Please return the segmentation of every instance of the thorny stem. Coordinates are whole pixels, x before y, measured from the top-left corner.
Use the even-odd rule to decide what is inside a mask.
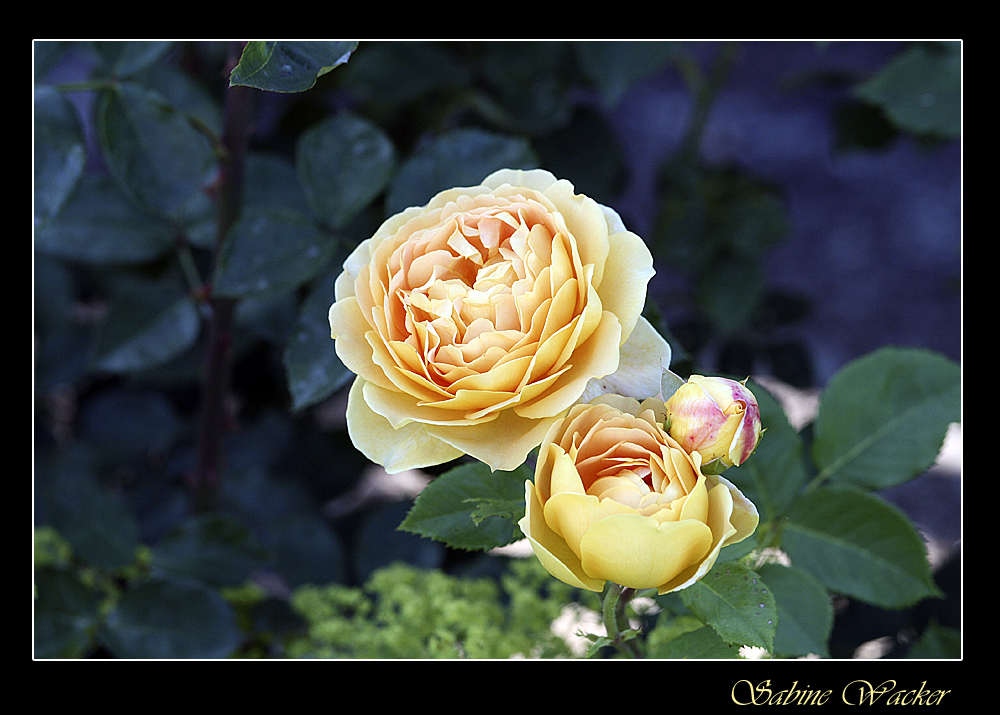
[[[191,483],[194,510],[204,511],[212,508],[222,466],[222,446],[226,424],[225,398],[228,391],[233,333],[233,320],[236,300],[212,295],[209,299],[210,313],[208,332],[208,353],[204,381],[198,439],[198,457]],[[240,215],[243,192],[244,168],[253,94],[251,88],[236,86],[227,89],[224,120],[221,140],[223,151],[216,190],[217,206],[217,230],[215,254],[217,260],[223,241]],[[230,66],[235,66],[242,51],[242,42],[230,45]]]
[[[603,616],[608,636],[614,646],[627,657],[634,658],[641,658],[642,656],[635,638],[626,639],[625,634],[633,630],[625,613],[627,604],[636,593],[635,589],[621,586],[611,582],[603,603]]]

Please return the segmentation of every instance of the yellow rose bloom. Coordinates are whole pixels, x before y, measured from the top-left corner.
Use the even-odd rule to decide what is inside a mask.
[[[607,581],[635,589],[656,588],[660,594],[687,588],[705,575],[714,564],[722,547],[745,539],[755,531],[759,518],[755,506],[731,483],[717,475],[704,475],[700,470],[700,455],[687,452],[661,428],[666,415],[663,402],[652,398],[640,402],[618,395],[604,395],[587,404],[578,404],[550,428],[541,445],[534,481],[526,481],[526,512],[519,524],[543,566],[555,577],[578,588],[601,591]]]
[[[424,207],[412,207],[386,220],[373,236],[360,244],[345,261],[328,317],[338,356],[357,376],[349,395],[347,417],[351,441],[368,457],[392,472],[443,463],[466,453],[501,471],[517,468],[540,441],[553,421],[586,394],[587,399],[611,389],[641,397],[657,393],[661,368],[669,364],[669,346],[641,316],[647,284],[653,274],[652,257],[641,238],[626,230],[616,212],[574,192],[572,184],[545,171],[501,170],[489,176],[478,186],[441,191]]]

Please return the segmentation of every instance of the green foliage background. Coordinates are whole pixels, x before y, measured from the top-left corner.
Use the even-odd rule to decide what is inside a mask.
[[[485,553],[517,539],[527,469],[493,475],[475,462],[441,466],[415,503],[384,496],[332,515],[329,508],[363,491],[366,461],[352,448],[342,421],[343,388],[351,377],[336,358],[326,317],[343,257],[387,216],[452,186],[476,183],[494,169],[544,167],[599,201],[610,203],[624,178],[620,156],[605,114],[634,83],[672,66],[685,76],[696,102],[686,144],[663,168],[656,232],[648,238],[656,260],[690,271],[698,307],[713,332],[724,337],[745,332],[764,298],[762,254],[787,232],[780,195],[742,170],[706,165],[697,154],[702,123],[725,76],[726,48],[717,66],[704,71],[675,43],[267,42],[233,48],[225,43],[36,42],[34,105],[35,463],[34,654],[36,658],[491,657],[572,655],[546,628],[570,604],[599,609],[594,597],[563,586],[534,564]],[[828,656],[834,596],[899,610],[938,596],[919,532],[877,492],[907,482],[931,466],[949,424],[960,420],[960,366],[931,352],[886,348],[846,366],[826,387],[814,425],[796,432],[767,390],[755,384],[768,432],[752,460],[727,474],[761,509],[761,526],[753,542],[730,547],[704,581],[639,613],[649,656],[732,659],[741,645],[761,646],[777,657]],[[857,89],[857,95],[901,130],[935,142],[958,136],[958,56],[955,47],[915,44]],[[928,657],[956,657],[959,633],[931,624],[913,650]],[[692,354],[661,324],[684,370],[697,367]],[[87,74],[66,80],[53,72],[69,55]],[[920,110],[929,85],[947,101]],[[738,269],[741,294],[719,276]]]

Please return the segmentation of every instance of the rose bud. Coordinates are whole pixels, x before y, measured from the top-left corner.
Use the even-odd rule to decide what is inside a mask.
[[[756,399],[744,383],[724,378],[693,375],[666,402],[669,434],[688,451],[697,451],[701,455],[704,471],[718,473],[731,466],[743,464],[756,448],[762,432],[759,408]]]

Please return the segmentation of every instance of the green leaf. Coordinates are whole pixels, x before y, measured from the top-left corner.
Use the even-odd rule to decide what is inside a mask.
[[[118,287],[107,312],[95,336],[91,360],[93,368],[116,373],[125,373],[151,369],[165,364],[192,346],[200,333],[200,317],[192,299],[173,286],[150,281],[129,280]]]
[[[246,44],[239,62],[230,74],[230,86],[245,86],[273,92],[300,92],[310,89],[319,78],[337,66],[346,62],[358,44],[357,41],[251,41]]]
[[[758,572],[774,595],[777,605],[778,620],[774,643],[774,652],[781,657],[798,657],[814,654],[829,658],[828,641],[833,623],[833,614],[830,595],[819,582],[803,570],[774,563],[769,563],[759,567]]]
[[[213,587],[235,586],[245,581],[253,570],[265,561],[265,553],[244,525],[232,517],[215,514],[204,514],[185,521],[159,540],[152,550],[152,565],[159,571],[170,576],[192,579]]]
[[[34,90],[34,195],[35,225],[37,229],[58,213],[76,186],[82,175],[86,159],[86,142],[79,119],[71,103],[61,94],[51,87],[39,86]]]
[[[423,206],[438,192],[455,187],[476,186],[492,172],[503,168],[524,169],[538,167],[538,161],[529,143],[525,140],[475,129],[457,129],[442,135],[416,153],[404,162],[392,183],[386,203],[387,214],[392,215],[410,206]]]
[[[940,450],[949,424],[960,420],[961,372],[957,363],[937,354],[921,350],[889,347],[876,351],[847,365],[831,379],[822,398],[815,424],[814,458],[820,469],[820,476],[870,489],[884,489],[904,482],[920,474],[932,465]]]
[[[191,582],[163,580],[150,580],[127,592],[107,617],[101,638],[105,646],[119,658],[154,659],[225,658],[232,655],[241,642],[241,636],[232,607],[213,589]]]
[[[962,95],[961,42],[943,42],[939,43],[916,43],[910,46],[874,76],[855,89],[856,94],[863,99],[882,108],[893,122],[906,131],[918,134],[928,134],[951,138],[959,136],[961,129]]]
[[[876,496],[848,487],[830,487],[817,489],[802,496],[793,507],[783,528],[781,545],[791,558],[793,565],[812,574],[829,590],[887,608],[903,608],[923,598],[939,595],[933,583],[924,543],[906,516]]]
[[[740,657],[739,648],[734,645],[723,640],[715,630],[707,626],[703,626],[694,630],[686,632],[662,644],[649,654],[649,657],[659,659],[735,659]]]
[[[36,593],[34,604],[34,657],[39,658],[81,658],[93,643],[100,615],[99,610],[102,596],[100,592],[82,583],[75,573],[55,567],[43,567],[34,572],[34,585]]]
[[[317,229],[309,219],[293,211],[249,209],[245,212],[226,238],[219,259],[213,290],[216,295],[237,298],[263,294],[274,294],[292,290],[309,281],[325,268],[336,249],[337,241]]]
[[[156,92],[125,81],[102,94],[98,106],[97,117],[98,131],[104,158],[110,171],[124,192],[140,206],[161,217],[177,221],[184,219],[188,206],[208,182],[215,162],[214,151],[208,139],[180,112]]]
[[[765,431],[753,455],[743,464],[727,471],[726,476],[757,506],[763,521],[774,521],[788,509],[809,478],[805,467],[803,443],[797,432],[791,427],[781,406],[769,392],[759,384],[749,381],[748,386],[758,401],[762,425]]]
[[[72,260],[101,265],[118,265],[144,263],[160,257],[175,246],[176,230],[168,223],[143,212],[130,203],[110,178],[84,176],[59,213],[38,228],[35,234],[35,247],[38,251]]]
[[[487,465],[476,462],[458,466],[436,478],[421,491],[400,529],[443,542],[456,549],[475,550],[486,550],[512,543],[523,536],[516,522],[524,514],[524,484],[531,474],[524,465],[511,472],[491,472]],[[510,518],[499,515],[501,511],[510,514]]]
[[[348,114],[337,114],[312,127],[301,136],[296,147],[296,166],[299,178],[309,203],[319,220],[327,226],[340,229],[372,202],[387,187],[395,168],[395,149],[390,139],[380,128],[364,119]]]
[[[712,627],[725,642],[763,648],[772,650],[777,618],[777,613],[774,595],[757,573],[737,563],[718,564],[704,577],[691,586],[679,592],[683,602],[701,621]]]
[[[292,334],[285,347],[284,358],[288,389],[292,399],[292,410],[297,411],[323,400],[345,384],[353,375],[343,364],[337,355],[328,317],[330,307],[333,301],[333,288],[334,276],[330,275],[326,280],[318,281],[302,305],[301,312]]]

